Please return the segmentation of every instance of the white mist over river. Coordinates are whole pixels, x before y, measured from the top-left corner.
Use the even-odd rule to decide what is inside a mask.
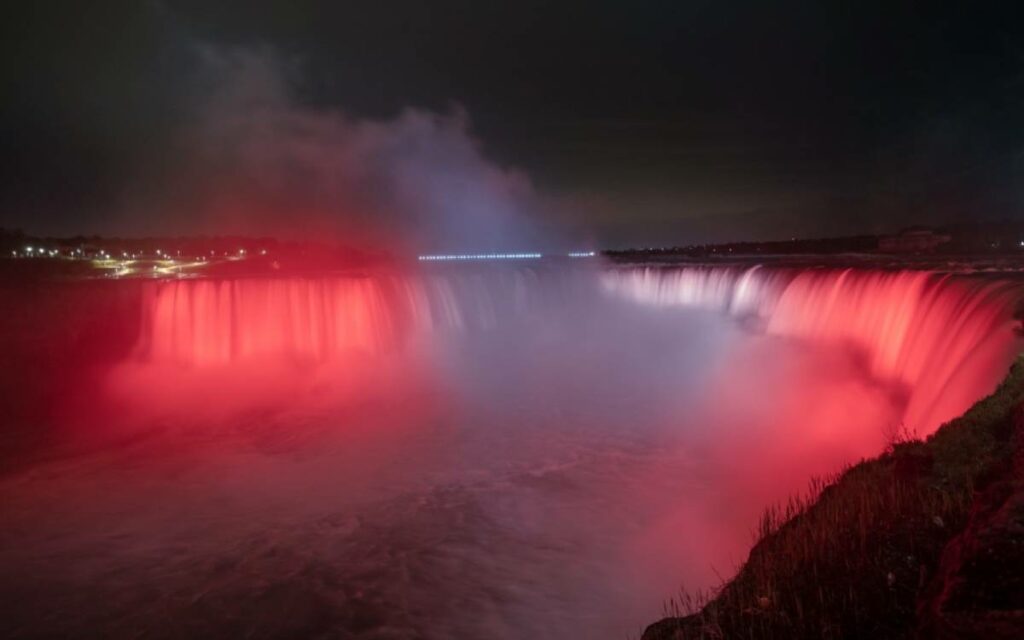
[[[187,280],[151,286],[138,347],[104,382],[112,412],[102,445],[0,478],[0,596],[4,637],[57,635],[402,638],[636,638],[680,587],[705,589],[730,576],[744,559],[763,508],[807,487],[808,480],[880,451],[893,430],[910,417],[963,410],[970,398],[994,387],[1013,354],[1012,323],[1002,290],[938,280],[929,274],[819,274],[805,283],[800,274],[692,273],[636,269],[613,272],[437,274],[411,280],[383,280],[218,284]],[[900,345],[941,337],[943,353],[961,355],[945,375],[916,361],[927,349]],[[863,306],[875,315],[839,326],[837,341],[821,332]],[[812,319],[796,323],[791,306],[816,294]],[[907,380],[941,390],[930,400],[916,397]],[[933,320],[962,338],[921,335]],[[67,428],[68,438],[90,439],[84,423]],[[873,330],[899,345],[863,343]],[[334,303],[344,309],[344,323],[326,310]],[[905,304],[885,317],[882,305]],[[846,304],[833,318],[824,307]]]

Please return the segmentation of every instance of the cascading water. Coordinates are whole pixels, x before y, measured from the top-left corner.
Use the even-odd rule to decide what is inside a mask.
[[[908,394],[904,418],[906,426],[925,433],[958,414],[993,389],[1015,352],[1014,309],[1022,294],[1018,285],[1004,281],[975,279],[921,271],[893,271],[842,269],[769,269],[758,266],[747,268],[715,267],[644,268],[612,269],[602,276],[605,289],[645,304],[705,308],[757,319],[768,333],[818,341],[849,343],[865,353],[870,373],[878,379],[898,384]]]
[[[538,264],[527,269],[428,269],[418,274],[109,282],[143,310],[129,322],[109,322],[120,363],[102,371],[63,435],[97,455],[61,456],[40,470],[0,482],[0,558],[10,579],[0,587],[28,593],[0,624],[0,633],[30,629],[40,636],[117,635],[124,620],[137,621],[139,634],[393,638],[635,638],[678,587],[712,588],[742,562],[762,508],[805,488],[806,481],[881,450],[887,429],[900,421],[924,431],[993,388],[1016,349],[1013,319],[1016,284],[919,272],[713,267],[577,269]]]
[[[365,278],[350,279],[193,281],[157,283],[145,292],[143,329],[139,349],[143,357],[156,361],[176,361],[196,365],[220,364],[251,358],[284,356],[320,361],[351,350],[377,351],[394,340],[397,320],[379,282]]]
[[[410,334],[492,328],[502,317],[522,315],[538,292],[530,283],[537,278],[530,271],[440,277],[346,276],[307,278],[211,280],[174,280],[149,283],[143,292],[142,327],[135,358],[148,362],[174,362],[196,366],[235,363],[253,359],[282,358],[295,361],[327,362],[353,352],[376,354],[392,349]]]
[[[864,352],[869,372],[880,381],[895,384],[907,397],[903,419],[907,427],[927,433],[992,389],[1014,353],[1013,311],[1019,294],[1017,284],[924,272],[841,269],[774,269],[759,267],[645,267],[610,269],[599,275],[605,291],[650,305],[704,308],[755,321],[771,334],[818,341],[848,343]],[[394,347],[411,333],[486,329],[541,305],[565,304],[565,296],[547,296],[552,275],[525,270],[409,277],[388,276],[174,281],[152,283],[144,293],[142,331],[136,353],[141,360],[196,365],[225,364],[256,358],[283,358],[298,361],[326,362],[352,352],[380,353]],[[578,290],[590,281],[577,276],[569,287]]]

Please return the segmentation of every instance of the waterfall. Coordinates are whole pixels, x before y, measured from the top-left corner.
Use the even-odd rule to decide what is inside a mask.
[[[326,362],[354,352],[374,354],[389,351],[414,334],[489,329],[506,317],[517,317],[539,303],[535,273],[525,271],[407,277],[401,276],[340,276],[277,278],[166,280],[146,283],[143,289],[141,333],[135,351],[135,360],[200,366],[236,363],[259,358],[285,358],[300,362]]]
[[[768,334],[851,345],[864,353],[870,373],[880,380],[898,385],[908,396],[903,420],[907,427],[927,432],[960,413],[978,399],[993,390],[1019,346],[1013,311],[1022,294],[1017,283],[921,271],[892,271],[861,269],[788,269],[688,266],[684,267],[638,267],[608,270],[601,278],[605,290],[646,305],[695,307],[719,311],[733,316],[755,318]]]
[[[905,426],[929,431],[993,389],[1017,349],[1014,312],[1021,290],[1015,282],[906,270],[740,267],[646,267],[610,268],[597,276],[604,293],[646,305],[706,309],[751,321],[770,335],[851,346],[863,355],[868,373],[906,397]],[[263,358],[325,363],[355,352],[377,354],[392,350],[415,334],[488,330],[508,318],[523,317],[536,308],[559,309],[594,278],[566,277],[556,271],[523,270],[461,271],[412,276],[382,275],[155,281],[144,286],[142,328],[135,352],[137,360],[199,366],[238,363]]]

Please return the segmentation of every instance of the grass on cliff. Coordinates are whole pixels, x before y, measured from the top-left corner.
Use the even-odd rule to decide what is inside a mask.
[[[644,640],[667,638],[904,638],[915,626],[917,602],[934,575],[941,552],[949,540],[966,526],[975,490],[1006,469],[1013,449],[1009,445],[1018,406],[1024,397],[1024,363],[1017,362],[995,393],[974,405],[965,415],[946,424],[925,441],[896,438],[882,456],[858,464],[829,480],[813,482],[807,493],[766,511],[759,526],[758,541],[736,577],[712,594],[684,594],[670,605],[669,618],[649,627]]]

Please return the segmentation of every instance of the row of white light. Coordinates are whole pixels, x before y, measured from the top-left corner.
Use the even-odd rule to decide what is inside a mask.
[[[29,257],[44,257],[48,256],[53,257],[65,254],[61,252],[66,250],[66,254],[70,257],[80,256],[84,255],[82,249],[67,250],[55,249],[38,248],[31,246],[27,246],[23,253]],[[103,250],[99,250],[96,255],[109,258],[109,254]],[[17,257],[20,255],[17,250],[12,250],[12,256]]]
[[[507,260],[530,259],[538,259],[544,257],[539,253],[490,253],[486,254],[453,254],[423,255],[418,258],[421,261],[441,261],[464,260]]]
[[[488,253],[486,254],[448,254],[424,255],[417,257],[421,261],[443,261],[466,260],[506,260],[539,259],[544,256],[540,253]],[[58,254],[57,250],[36,249],[28,246],[26,250],[29,255],[37,254],[41,256],[48,252],[52,257]],[[571,258],[582,258],[595,256],[597,252],[591,251],[585,252],[571,252],[565,255]],[[110,258],[108,253],[101,250],[96,255],[105,258]],[[155,254],[169,258],[169,254],[164,254],[159,248]],[[239,250],[239,255],[245,255],[245,249]],[[128,252],[122,252],[122,257],[129,257]],[[13,256],[17,256],[17,251],[12,251]],[[260,255],[265,255],[266,251],[262,250]],[[131,254],[131,258],[135,258],[137,254]],[[82,253],[79,248],[76,253]]]
[[[38,248],[31,246],[27,246],[24,251],[26,255],[44,257],[48,255],[52,257],[62,253],[60,249],[52,249]],[[171,254],[156,248],[155,255],[165,259],[171,259]],[[129,253],[123,250],[120,255],[124,258],[136,258],[144,253]],[[104,250],[100,249],[95,251],[94,255],[103,258],[110,258],[110,254]],[[77,255],[84,255],[81,248],[67,251],[67,255],[74,257]],[[246,249],[238,249],[238,256],[245,256],[247,253]],[[20,253],[16,250],[11,250],[12,257],[18,257]],[[263,256],[267,255],[267,249],[262,249],[258,252]],[[182,251],[178,250],[176,254],[180,257]],[[215,251],[210,251],[211,256],[215,254]],[[227,257],[227,251],[222,254]]]
[[[544,255],[540,253],[489,253],[487,254],[445,254],[423,255],[418,257],[419,261],[447,261],[470,260],[506,260],[539,259]],[[565,255],[571,258],[577,258],[594,257],[597,253],[591,250],[586,252],[571,252]]]
[[[56,249],[35,248],[30,246],[25,250],[30,256],[34,254],[42,257],[48,254],[50,256],[55,256],[60,252]]]

